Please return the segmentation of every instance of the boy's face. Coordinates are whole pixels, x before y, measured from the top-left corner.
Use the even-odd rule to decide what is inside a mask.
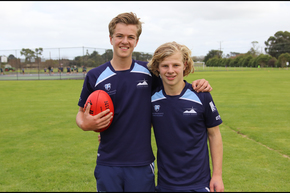
[[[110,35],[110,42],[112,46],[113,44],[114,56],[115,57],[125,58],[128,57],[132,57],[132,53],[138,42],[137,37],[137,26],[135,25],[127,25],[122,23],[118,23],[116,26],[115,31],[112,38]]]
[[[185,70],[185,66],[183,62],[182,54],[180,52],[176,52],[176,53],[170,56],[166,57],[163,61],[159,63],[158,70],[162,79],[164,86],[171,86],[182,85],[183,83],[183,71]]]

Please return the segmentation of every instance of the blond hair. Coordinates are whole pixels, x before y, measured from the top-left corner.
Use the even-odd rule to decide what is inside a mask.
[[[139,40],[139,36],[141,35],[142,31],[142,23],[144,23],[139,20],[141,19],[136,17],[138,16],[134,13],[130,12],[131,13],[122,13],[117,16],[111,20],[111,21],[108,26],[110,35],[112,38],[115,31],[116,26],[118,23],[122,23],[127,25],[132,24],[132,25],[136,25],[137,29],[137,40]]]
[[[176,52],[180,52],[182,55],[183,61],[182,61],[185,66],[185,70],[183,72],[183,76],[187,76],[189,73],[193,73],[194,71],[194,67],[193,65],[194,63],[191,57],[191,51],[184,45],[179,44],[173,41],[174,42],[170,42],[163,44],[156,49],[154,53],[152,58],[147,65],[149,70],[154,74],[157,76],[159,76],[158,68],[160,63],[167,57],[168,57],[176,53]]]

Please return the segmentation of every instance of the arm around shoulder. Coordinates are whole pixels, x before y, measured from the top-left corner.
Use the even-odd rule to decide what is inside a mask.
[[[212,91],[212,88],[207,80],[203,79],[198,79],[194,81],[193,80],[192,85],[193,89],[197,92],[208,92]]]

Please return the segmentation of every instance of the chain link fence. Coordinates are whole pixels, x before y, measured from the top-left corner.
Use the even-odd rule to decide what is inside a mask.
[[[104,63],[110,60],[113,55],[113,51],[110,49],[87,47],[74,47],[52,48],[37,48],[31,49],[27,48],[11,50],[0,50],[1,63],[0,67],[1,69],[0,80],[19,80],[52,79],[84,79],[87,71]],[[146,61],[152,57],[152,54],[140,52],[133,52],[133,59]]]

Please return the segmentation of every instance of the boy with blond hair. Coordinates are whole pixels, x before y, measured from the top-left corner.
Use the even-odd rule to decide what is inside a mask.
[[[185,46],[172,41],[164,44],[157,48],[148,64],[148,68],[154,74],[161,77],[162,83],[153,93],[151,99],[151,111],[152,121],[157,147],[158,183],[156,189],[157,192],[164,192],[185,191],[194,192],[223,191],[224,187],[222,179],[222,162],[223,150],[221,134],[219,128],[222,121],[213,101],[210,93],[198,93],[193,89],[191,85],[184,80],[184,76],[194,72],[193,62],[191,58],[191,51]],[[212,160],[213,174],[211,178],[209,162],[209,155],[207,143],[207,138],[209,141],[210,151]]]

